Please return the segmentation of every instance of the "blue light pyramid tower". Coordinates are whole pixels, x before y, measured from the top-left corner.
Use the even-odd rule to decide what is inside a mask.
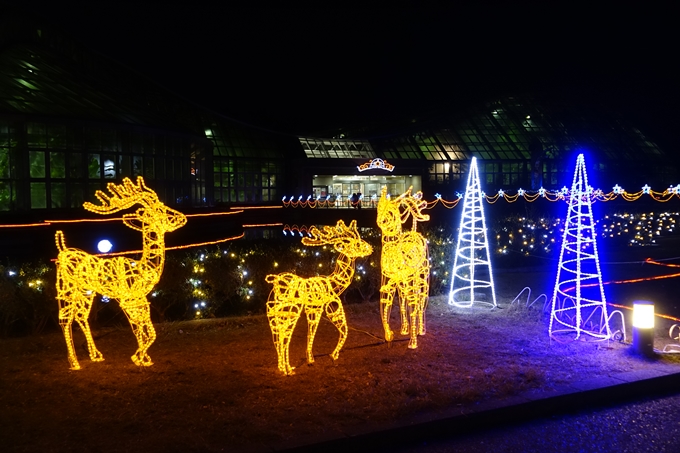
[[[496,300],[483,206],[483,194],[481,190],[476,159],[474,156],[471,162],[463,204],[463,212],[461,218],[448,303],[458,307],[471,307],[475,302],[496,307]],[[490,299],[486,297],[486,293],[480,291],[490,289]]]
[[[588,184],[584,157],[581,153],[577,159],[571,192],[568,196],[568,209],[552,302],[552,308],[548,334],[554,339],[559,334],[575,335],[574,340],[584,334],[599,340],[608,340],[612,335],[610,328],[599,260],[592,211],[591,199],[593,190]]]

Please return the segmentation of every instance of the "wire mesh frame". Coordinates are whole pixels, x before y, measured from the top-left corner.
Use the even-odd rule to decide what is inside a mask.
[[[592,188],[588,184],[584,157],[581,153],[577,159],[572,185],[571,194],[568,200],[568,209],[554,290],[551,302],[551,316],[549,326],[549,335],[554,339],[556,334],[576,334],[575,339],[580,338],[581,334],[586,334],[598,340],[607,340],[612,337],[597,248],[595,228],[592,211],[591,198]],[[595,320],[599,311],[599,323]],[[569,300],[573,301],[573,305],[566,303]],[[561,299],[565,302],[557,303]]]
[[[472,157],[463,203],[463,210],[460,223],[450,291],[448,301],[450,305],[466,308],[472,306],[475,302],[497,307],[486,225],[483,208],[483,194],[481,190],[476,158]],[[475,290],[485,290],[490,288],[491,300],[480,300],[483,293],[476,293]],[[486,268],[486,273],[476,271],[479,266]]]

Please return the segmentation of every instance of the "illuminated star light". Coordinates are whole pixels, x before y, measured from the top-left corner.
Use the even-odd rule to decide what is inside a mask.
[[[448,302],[458,307],[470,307],[476,302],[497,307],[491,264],[488,239],[483,207],[483,198],[478,173],[476,158],[472,157],[464,201],[463,212],[461,218]],[[491,295],[491,302],[477,298],[477,290],[490,289]],[[481,278],[476,271],[477,267],[482,267],[488,275],[488,279]]]

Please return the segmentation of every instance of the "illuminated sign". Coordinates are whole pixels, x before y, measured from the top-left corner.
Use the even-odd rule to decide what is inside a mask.
[[[374,158],[374,159],[358,166],[357,167],[360,172],[371,169],[380,169],[385,170],[391,172],[395,169],[394,165],[388,163],[380,158]]]

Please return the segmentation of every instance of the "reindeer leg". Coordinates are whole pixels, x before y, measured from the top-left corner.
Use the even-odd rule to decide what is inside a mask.
[[[312,306],[314,307],[306,306],[306,312],[308,324],[307,347],[306,355],[308,364],[312,364],[314,360],[312,349],[315,336],[321,317],[322,311],[322,307]]]
[[[419,335],[425,335],[426,331],[425,316],[429,295],[429,269],[427,274],[421,276],[421,284],[418,291],[419,307],[418,332]]]
[[[339,299],[337,301],[326,305],[326,315],[329,319],[336,327],[340,334],[338,342],[331,356],[334,360],[338,359],[340,350],[341,350],[346,340],[348,332],[348,328],[343,307]]]
[[[81,328],[86,338],[87,346],[91,361],[98,362],[104,360],[102,353],[96,348],[88,321],[93,301],[94,293],[90,296],[78,296],[75,305],[74,303],[75,311],[74,316]]]
[[[276,300],[270,300],[267,304],[267,314],[277,354],[278,362],[278,369],[286,375],[290,375],[294,374],[294,368],[290,366],[289,355],[289,347],[293,331],[301,313],[301,306],[294,304],[287,303]]]
[[[398,293],[400,301],[399,305],[401,321],[401,329],[400,333],[403,335],[408,335],[409,331],[409,323],[408,314],[409,302],[411,297],[410,290],[410,286],[411,282],[406,281],[408,282],[399,284],[398,289],[399,289]]]
[[[155,340],[156,336],[155,330],[150,318],[150,308],[147,299],[143,299],[132,303],[126,302],[121,302],[121,306],[128,317],[132,329],[138,341],[138,349],[131,357],[132,361],[138,366],[150,366],[154,364],[147,352],[148,349]]]
[[[390,344],[394,335],[389,325],[389,321],[395,292],[395,288],[393,283],[383,276],[383,284],[380,290],[380,301],[381,315],[385,336],[385,340]]]
[[[420,301],[417,294],[411,294],[409,297],[408,304],[410,312],[410,318],[411,322],[410,329],[410,338],[408,348],[413,349],[417,349],[418,320],[420,316]]]
[[[78,362],[73,342],[72,329],[72,323],[74,319],[73,308],[73,304],[65,299],[60,299],[59,302],[60,306],[59,315],[59,322],[63,332],[67,347],[69,364],[70,364],[70,369],[74,370],[78,370],[81,368]]]

